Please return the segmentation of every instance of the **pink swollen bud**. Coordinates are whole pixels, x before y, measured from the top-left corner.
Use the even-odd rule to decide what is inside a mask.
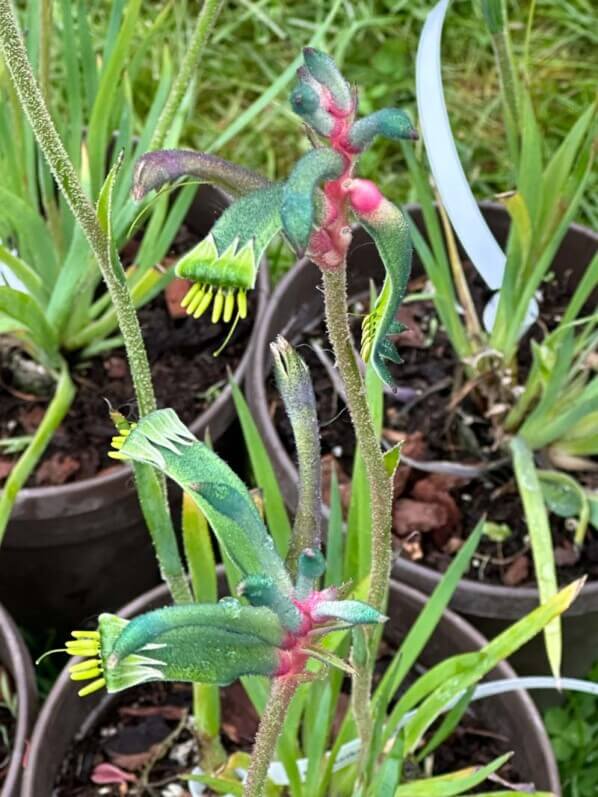
[[[356,179],[351,181],[350,185],[348,189],[351,205],[357,213],[367,214],[376,210],[382,202],[383,197],[379,189],[372,181],[361,179]]]

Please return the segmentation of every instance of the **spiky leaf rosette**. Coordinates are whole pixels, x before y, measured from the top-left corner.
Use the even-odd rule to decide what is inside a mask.
[[[268,244],[281,229],[280,211],[282,199],[283,185],[277,184],[259,189],[233,202],[217,221],[208,236],[182,257],[176,265],[176,276],[192,280],[194,284],[181,303],[188,313],[198,319],[212,304],[211,321],[216,324],[221,318],[228,323],[232,319],[236,305],[238,316],[245,319],[247,312],[246,291],[254,288],[260,261]]]
[[[268,573],[284,594],[292,592],[290,579],[246,487],[226,463],[191,433],[182,423],[172,409],[157,410],[144,417],[127,433],[113,438],[113,444],[117,450],[109,453],[113,458],[147,463],[161,471],[179,485],[202,510],[228,554],[243,575]]]
[[[405,327],[395,319],[397,312],[406,290],[411,269],[412,248],[408,224],[402,212],[393,204],[385,199],[374,184],[365,180],[355,180],[350,191],[351,204],[357,218],[373,239],[382,260],[386,273],[382,290],[372,310],[365,318],[362,325],[362,356],[365,362],[370,360],[379,377],[388,385],[394,386],[394,381],[386,362],[402,363],[395,345],[388,337],[404,331]]]
[[[275,676],[281,664],[282,648],[285,632],[276,615],[269,609],[241,605],[236,599],[227,598],[216,604],[194,604],[166,607],[145,613],[130,621],[111,614],[100,614],[98,630],[90,632],[74,632],[75,639],[67,643],[68,653],[89,657],[85,661],[71,667],[71,679],[93,681],[79,692],[82,697],[104,687],[112,693],[149,681],[177,681],[210,683],[226,685],[245,675]]]

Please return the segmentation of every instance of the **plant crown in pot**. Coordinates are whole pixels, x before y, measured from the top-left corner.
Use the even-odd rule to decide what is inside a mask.
[[[489,293],[462,258],[439,193],[434,194],[422,165],[409,147],[403,148],[417,201],[421,204],[425,235],[413,226],[414,245],[428,277],[435,313],[448,340],[446,360],[455,364],[445,415],[437,423],[446,424],[434,443],[437,470],[459,479],[459,457],[479,469],[478,476],[493,478],[496,484],[495,507],[488,491],[487,545],[493,541],[492,560],[500,561],[506,541],[514,541],[504,559],[508,561],[519,541],[519,565],[527,563],[527,540],[515,536],[517,517],[490,523],[514,480],[525,519],[540,597],[543,602],[558,590],[551,529],[565,527],[555,539],[564,540],[558,561],[576,567],[585,541],[598,530],[598,497],[595,476],[598,447],[598,383],[595,354],[597,343],[595,301],[598,284],[598,251],[584,268],[570,261],[564,273],[550,274],[555,257],[581,206],[592,175],[597,115],[595,101],[583,112],[553,153],[546,153],[524,67],[515,63],[511,54],[510,31],[504,3],[499,0],[484,0],[481,7],[494,47],[501,91],[504,126],[511,167],[504,193],[499,197],[510,218],[504,275],[492,312],[481,312]],[[553,671],[559,670],[561,655],[560,623],[556,622],[547,635],[547,652]],[[539,303],[540,320],[529,332],[526,317],[533,300]],[[564,286],[555,311],[548,299],[561,279]],[[431,132],[426,144],[429,152],[442,145]],[[423,397],[421,408],[432,407]],[[434,550],[444,553],[441,543]]]
[[[373,795],[460,794],[482,783],[505,763],[505,755],[485,765],[434,778],[410,766],[430,725],[457,699],[445,729],[456,722],[472,696],[472,687],[502,660],[563,612],[579,592],[580,582],[570,585],[481,650],[447,659],[415,680],[396,703],[397,691],[432,632],[479,539],[481,526],[465,546],[376,687],[373,680],[386,604],[391,558],[391,486],[400,452],[397,448],[383,456],[371,406],[382,380],[390,380],[387,363],[399,358],[387,336],[395,332],[394,319],[409,274],[410,244],[403,214],[383,197],[374,184],[353,177],[357,155],[380,133],[393,138],[413,138],[412,128],[404,113],[390,108],[355,122],[357,97],[327,54],[308,48],[292,99],[293,107],[310,127],[313,147],[283,183],[271,185],[243,169],[201,153],[159,151],[143,157],[135,170],[134,193],[137,197],[183,175],[234,183],[244,195],[230,206],[205,240],[180,260],[176,270],[196,283],[184,301],[188,313],[199,316],[210,309],[212,320],[242,318],[263,247],[280,230],[296,250],[305,247],[322,271],[329,332],[363,459],[373,530],[346,549],[354,565],[344,570],[340,529],[328,548],[329,568],[335,576],[321,586],[327,563],[321,548],[320,446],[314,395],[306,365],[284,338],[272,345],[278,384],[295,435],[302,486],[298,510],[291,528],[273,485],[263,500],[269,531],[248,488],[210,448],[196,439],[171,409],[150,410],[134,424],[115,412],[114,459],[133,462],[143,500],[164,520],[163,477],[176,481],[185,493],[184,542],[193,596],[171,534],[154,534],[156,550],[176,605],[148,612],[128,621],[111,614],[100,615],[97,630],[75,631],[65,650],[84,659],[69,666],[73,681],[83,681],[81,696],[104,689],[114,693],[145,682],[188,681],[194,684],[195,719],[202,746],[202,774],[191,776],[197,781],[247,797],[277,793],[267,777],[277,744],[294,794],[314,794],[313,783],[321,794]],[[387,267],[386,281],[364,326],[369,396],[359,370],[349,335],[344,261],[351,234],[351,214],[369,228]],[[219,743],[218,686],[241,678],[262,715],[253,753],[242,783]],[[322,681],[330,709],[325,722],[315,722],[312,714],[303,725],[311,758],[311,781],[306,785],[297,768],[298,726],[309,697]],[[236,597],[213,603],[215,574],[208,524],[216,537]],[[351,677],[351,700],[330,755],[326,755],[343,676]],[[358,736],[349,765],[336,772],[343,743]],[[124,327],[134,311],[130,302],[119,320]],[[431,750],[445,733],[430,741]],[[342,584],[347,571],[354,581]]]

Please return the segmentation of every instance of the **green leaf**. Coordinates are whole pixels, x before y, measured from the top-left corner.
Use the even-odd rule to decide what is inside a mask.
[[[267,451],[251,413],[250,409],[239,387],[231,380],[231,388],[236,410],[240,423],[246,447],[248,452],[253,473],[257,483],[263,494],[265,515],[270,532],[275,542],[277,550],[282,559],[286,556],[291,538],[291,527],[279,485]]]
[[[484,782],[488,776],[500,769],[509,759],[512,754],[507,753],[482,767],[471,767],[449,774],[411,782],[398,787],[395,793],[395,797],[456,797]]]
[[[394,696],[432,635],[451,599],[455,589],[468,567],[480,541],[485,521],[481,520],[469,536],[427,601],[425,606],[412,626],[392,661],[375,693],[375,700],[379,700],[386,690],[387,695],[380,710],[386,710],[390,699]]]
[[[289,577],[246,487],[226,463],[205,445],[197,440],[181,422],[173,410],[157,410],[142,418],[121,443],[117,437],[114,442],[122,447],[111,455],[115,458],[141,462],[151,465],[179,484],[204,513],[220,542],[233,562],[244,575],[267,573],[274,580],[283,593],[288,594],[292,591]]]
[[[129,0],[124,21],[119,30],[116,40],[109,50],[109,57],[104,61],[97,93],[95,97],[89,121],[87,143],[88,143],[91,190],[92,197],[98,196],[104,173],[104,166],[107,154],[110,131],[109,127],[113,112],[119,93],[115,89],[119,84],[122,72],[131,53],[131,43],[138,25],[141,0]]]
[[[20,197],[0,184],[0,201],[4,222],[11,225],[18,237],[20,248],[19,255],[33,265],[40,278],[48,285],[55,279],[59,271],[56,251],[49,231],[42,216]]]
[[[558,591],[553,547],[547,511],[542,492],[542,488],[534,462],[532,453],[522,438],[516,436],[511,442],[514,469],[517,483],[523,504],[526,521],[529,533],[541,603],[546,604]],[[555,618],[545,629],[546,650],[554,678],[559,678],[562,654],[561,619]]]
[[[47,289],[40,277],[30,265],[13,253],[5,246],[0,243],[0,264],[5,264],[17,278],[26,287],[28,292],[43,305],[47,298]]]
[[[230,794],[236,797],[242,797],[243,793],[243,785],[237,780],[209,775],[184,775],[183,778],[189,781],[204,784],[217,794]]]
[[[393,478],[400,461],[400,457],[402,446],[401,442],[384,453],[384,463],[386,471],[389,477]]]
[[[461,721],[470,704],[474,689],[472,685],[463,695],[456,704],[445,716],[437,729],[421,751],[417,755],[417,761],[421,762],[431,753],[439,747],[453,732],[457,727]]]
[[[566,587],[546,602],[500,634],[477,653],[461,654],[445,660],[426,672],[403,696],[393,710],[388,725],[389,729],[396,728],[400,717],[423,699],[415,715],[408,722],[404,730],[406,751],[414,750],[425,732],[440,714],[445,706],[460,693],[479,681],[501,661],[510,656],[568,608],[579,593],[584,581],[580,579]]]
[[[35,299],[26,293],[7,287],[0,286],[0,312],[27,329],[32,339],[50,366],[54,367],[58,366],[58,344],[56,332],[46,319],[43,310]]]

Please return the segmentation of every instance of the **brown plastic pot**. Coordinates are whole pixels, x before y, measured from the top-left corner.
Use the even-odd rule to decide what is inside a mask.
[[[32,663],[26,646],[14,622],[6,610],[0,604],[0,665],[8,671],[12,678],[17,697],[17,719],[10,762],[3,781],[0,785],[0,797],[18,797],[27,743],[37,709],[37,696],[36,685]]]
[[[0,553],[0,598],[18,621],[30,627],[42,627],[48,624],[62,628],[71,628],[102,610],[113,610],[159,583],[159,576],[154,553],[139,507],[130,466],[120,466],[95,477],[61,486],[23,489],[18,496]],[[209,408],[189,426],[199,438],[209,430],[212,441],[220,439],[235,418],[231,389],[227,385]],[[208,186],[201,186],[186,218],[186,224],[199,236],[204,237],[228,201],[221,192]],[[257,318],[264,312],[268,293],[267,267],[261,267],[257,289]],[[257,330],[255,323],[249,344],[232,377],[240,384],[246,373]]]
[[[258,331],[252,364],[246,383],[248,401],[277,473],[284,498],[292,512],[296,508],[298,476],[296,466],[281,441],[270,412],[267,396],[271,367],[269,344],[279,333],[299,342],[303,330],[324,314],[319,270],[305,258],[297,263],[274,290]],[[466,616],[484,633],[492,637],[513,620],[520,618],[538,605],[538,593],[535,588],[495,586],[462,579],[454,595],[450,606]],[[575,677],[584,676],[598,656],[598,582],[586,584],[564,620],[564,650],[563,673]],[[553,271],[571,287],[575,286],[598,248],[598,235],[581,226],[571,225],[553,263]],[[378,253],[365,231],[357,229],[348,259],[349,294],[356,296],[367,291],[371,278],[380,286],[384,271]],[[429,594],[439,582],[441,574],[425,566],[398,558],[392,571],[397,580]],[[521,675],[548,672],[541,638],[537,638],[512,659]],[[510,219],[503,207],[494,203],[481,203],[481,209],[492,231],[502,245],[506,240]],[[407,206],[412,218],[423,234],[424,230],[421,212],[417,206]],[[414,254],[413,276],[423,273],[422,265]]]
[[[74,737],[84,735],[92,731],[115,700],[115,696],[96,694],[84,699],[78,698],[76,686],[70,681],[68,671],[65,667],[44,705],[32,737],[21,797],[50,797],[53,784],[61,763]],[[560,796],[560,784],[554,756],[541,719],[529,696],[524,692],[513,692],[476,703],[476,710],[484,723],[512,742],[517,770],[526,781],[534,782],[538,789],[547,789]],[[430,667],[449,656],[478,649],[487,642],[475,629],[451,611],[447,611],[439,623],[432,639],[418,660],[425,667]],[[387,642],[397,647],[426,603],[426,597],[412,588],[391,581],[389,597],[389,621],[384,629]],[[158,587],[122,609],[121,615],[129,617],[166,604],[169,598],[165,587]],[[502,663],[490,675],[490,679],[512,678],[515,674],[508,664]],[[224,575],[220,568],[219,580],[221,591],[226,589]]]

